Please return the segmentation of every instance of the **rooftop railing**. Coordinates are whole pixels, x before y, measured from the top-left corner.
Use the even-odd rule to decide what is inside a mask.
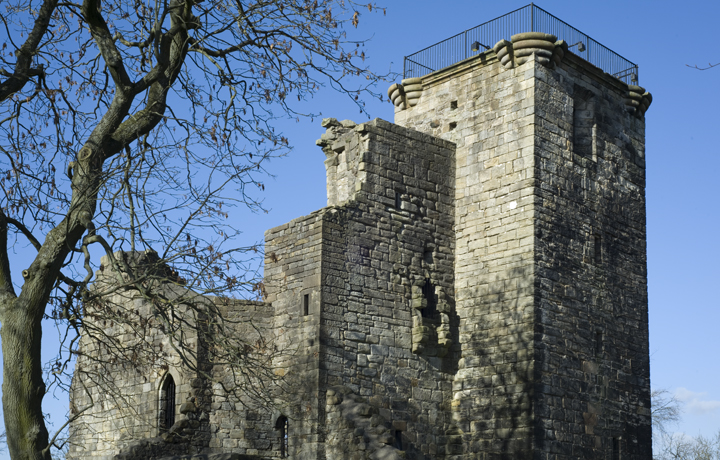
[[[560,40],[566,40],[571,51],[597,67],[628,84],[638,84],[639,78],[638,66],[541,8],[532,3],[492,20],[467,30],[408,56],[404,58],[404,78],[419,77],[459,62],[491,47],[500,40],[509,39],[512,35],[525,32],[542,32],[554,35]]]

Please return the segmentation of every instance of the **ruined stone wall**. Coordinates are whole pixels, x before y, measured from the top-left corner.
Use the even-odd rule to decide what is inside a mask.
[[[538,449],[555,455],[557,459],[651,458],[650,401],[646,263],[644,119],[626,109],[628,87],[615,79],[601,74],[584,61],[572,58],[553,70],[536,64],[535,178],[537,193],[535,240],[537,272],[536,339],[536,367],[535,408],[543,422],[536,432]]]
[[[510,452],[517,458],[526,458],[531,447],[533,417],[531,402],[533,384],[534,226],[535,201],[533,174],[535,161],[533,143],[535,115],[535,79],[532,64],[506,70],[489,51],[473,62],[465,62],[428,76],[422,80],[422,94],[414,107],[395,110],[398,124],[436,135],[456,143],[455,234],[456,241],[455,272],[456,309],[459,317],[462,355],[453,387],[453,407],[454,421],[448,454],[470,458],[481,452]]]
[[[175,284],[159,284],[156,289],[162,292],[164,298],[177,300],[172,315],[185,321],[182,331],[189,366],[185,365],[172,346],[166,327],[153,302],[131,288],[114,289],[115,273],[108,268],[98,273],[94,290],[115,289],[114,293],[86,306],[85,326],[71,391],[70,415],[82,412],[82,416],[71,424],[68,459],[140,459],[153,460],[164,456],[219,452],[235,452],[239,454],[272,453],[272,444],[261,441],[270,433],[271,408],[258,407],[260,400],[249,394],[224,390],[219,383],[230,389],[240,386],[244,380],[233,375],[226,366],[210,366],[207,355],[208,343],[190,324],[206,324],[208,316],[203,313],[221,310],[225,328],[254,346],[262,335],[271,342],[270,328],[272,317],[266,303],[201,297]],[[175,425],[161,428],[161,387],[169,374],[175,382]],[[182,306],[191,301],[197,302],[197,308],[192,310]],[[101,261],[105,267],[111,266],[105,258]],[[136,253],[144,260],[146,253]],[[209,308],[212,302],[216,302],[215,308]]]
[[[450,143],[378,120],[353,127],[328,122],[325,148],[327,168],[353,172],[344,187],[354,191],[345,202],[337,202],[337,209],[324,213],[323,282],[321,321],[321,381],[327,384],[328,429],[333,435],[327,440],[328,458],[354,458],[345,455],[370,455],[369,445],[379,440],[405,450],[410,458],[434,458],[444,450],[444,428],[448,425],[449,392],[459,356],[451,338],[457,343],[457,320],[453,303],[453,197],[454,175],[453,147]],[[360,420],[346,427],[352,434],[352,426],[364,433],[364,443],[347,445],[348,436],[336,430],[338,421],[358,410],[369,420],[367,426]],[[349,398],[368,406],[348,406]]]
[[[267,292],[267,301],[272,303],[274,313],[275,345],[281,353],[275,363],[278,377],[282,377],[284,390],[277,394],[277,411],[274,416],[274,423],[280,415],[287,417],[289,422],[289,454],[291,458],[317,458],[320,411],[318,397],[319,350],[320,346],[319,334],[321,295],[320,285],[321,275],[321,244],[323,218],[326,209],[269,230],[265,234],[266,241],[265,268],[265,285]],[[273,430],[277,443],[276,454],[280,454],[280,430]]]
[[[82,412],[82,417],[70,427],[70,444],[68,458],[88,458],[108,460],[118,453],[120,448],[135,440],[160,435],[158,413],[161,383],[168,374],[173,375],[179,395],[189,395],[191,390],[190,381],[196,376],[180,366],[167,337],[158,331],[159,321],[142,321],[153,317],[153,306],[135,290],[122,288],[105,297],[102,302],[86,305],[85,327],[70,395],[70,416]],[[97,271],[95,290],[112,289],[114,274],[109,268],[102,272]],[[125,325],[129,322],[145,325],[133,330]],[[185,446],[175,448],[170,445],[169,451],[186,451]],[[106,267],[111,266],[105,256],[101,262]],[[177,398],[177,408],[185,398]],[[167,367],[168,362],[178,366]],[[122,344],[120,348],[113,347],[118,343]],[[193,339],[189,339],[194,344],[198,343]]]
[[[203,452],[214,453],[233,453],[264,458],[278,458],[280,440],[274,428],[273,414],[276,410],[273,397],[279,393],[275,380],[276,375],[272,360],[279,354],[273,349],[276,338],[273,309],[267,302],[260,302],[214,298],[220,314],[218,320],[231,335],[242,338],[247,345],[249,358],[244,362],[233,362],[243,367],[234,369],[228,363],[211,365],[205,364],[210,370],[211,379],[197,379],[191,383],[195,388],[197,411],[196,418],[208,426],[207,447]],[[222,337],[217,345],[222,346]],[[257,385],[260,381],[265,383],[261,386]]]

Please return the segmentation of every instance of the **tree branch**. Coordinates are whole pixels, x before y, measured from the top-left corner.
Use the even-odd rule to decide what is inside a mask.
[[[708,66],[709,67],[702,67],[702,68],[697,65],[692,65],[686,64],[687,67],[694,68],[698,70],[707,70],[720,65],[720,63],[713,64],[709,63]]]
[[[20,222],[10,217],[6,217],[7,223],[11,224],[21,231],[31,243],[35,248],[38,252],[42,247],[41,243],[37,240],[27,227]]]
[[[127,73],[122,57],[117,48],[106,22],[99,11],[100,4],[100,0],[84,0],[82,10],[89,26],[94,39],[104,59],[110,70],[111,75],[116,84],[118,90],[125,93],[132,85],[131,80]]]
[[[34,24],[33,28],[24,44],[15,53],[17,58],[16,65],[13,73],[4,72],[3,75],[10,77],[5,81],[0,84],[0,102],[4,101],[12,95],[21,90],[31,76],[43,75],[44,71],[42,65],[35,68],[31,67],[32,59],[35,55],[39,44],[46,32],[53,14],[57,6],[58,0],[44,0]]]
[[[7,251],[7,229],[8,219],[0,207],[0,292],[2,297],[6,297],[15,298],[16,296],[12,283],[11,273]],[[3,304],[6,302],[0,302]]]

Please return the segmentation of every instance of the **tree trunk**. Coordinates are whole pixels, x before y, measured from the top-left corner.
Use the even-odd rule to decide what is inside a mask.
[[[9,452],[13,460],[51,460],[48,445],[48,432],[45,426],[42,408],[42,402],[45,392],[45,385],[42,375],[41,344],[42,331],[41,327],[42,309],[22,304],[20,299],[7,300],[7,304],[2,306],[2,326],[0,330],[0,336],[2,340],[3,362],[3,372],[2,399]]]

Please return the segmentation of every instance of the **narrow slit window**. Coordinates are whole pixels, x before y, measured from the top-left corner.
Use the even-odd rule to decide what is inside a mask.
[[[620,460],[621,458],[620,445],[620,439],[616,437],[615,436],[612,440],[612,460]]]
[[[395,437],[393,447],[401,451],[403,450],[402,430],[395,430]]]
[[[286,416],[280,416],[277,420],[276,425],[276,429],[279,430],[280,452],[280,458],[287,458],[289,455],[289,422]]]
[[[431,249],[427,249],[424,251],[423,258],[424,263],[428,264],[432,264],[433,262],[433,253]]]
[[[576,85],[574,90],[573,105],[573,129],[571,139],[574,153],[597,162],[597,139],[598,135],[597,122],[597,117],[595,113],[595,104],[593,94],[590,90],[580,87]]]
[[[160,395],[159,422],[160,432],[166,432],[174,425],[175,419],[175,410],[176,386],[172,375],[168,374],[163,383],[161,388]]]
[[[596,234],[595,236],[594,234],[594,262],[599,265],[602,261],[602,240],[601,236]]]
[[[303,299],[303,316],[308,316],[309,314],[309,294],[304,294]]]
[[[401,207],[401,194],[398,192],[396,192],[395,195],[395,207],[396,209],[400,209]]]
[[[603,345],[603,333],[600,331],[596,331],[595,335],[595,339],[594,350],[596,356],[598,356],[602,353]]]

